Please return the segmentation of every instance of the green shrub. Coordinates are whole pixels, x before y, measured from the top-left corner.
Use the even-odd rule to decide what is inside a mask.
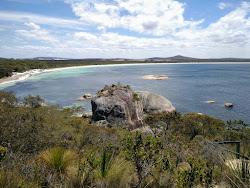
[[[207,160],[199,160],[192,158],[190,158],[186,160],[189,163],[190,167],[189,169],[183,170],[179,170],[178,175],[177,181],[178,187],[183,188],[192,187],[196,185],[204,185],[207,187],[212,183],[213,177],[213,173],[212,175],[213,170],[211,166],[210,167],[210,162]]]
[[[147,135],[147,138],[142,138],[144,137],[141,133],[137,132],[134,138],[129,136],[125,138],[122,144],[124,148],[126,160],[131,161],[134,165],[137,173],[138,179],[137,185],[135,186],[140,186],[146,179],[148,176],[152,176],[155,182],[155,183],[159,185],[158,180],[157,180],[152,172],[152,167],[154,167],[158,164],[164,160],[165,160],[166,164],[169,162],[166,159],[165,151],[163,147],[163,143],[161,139],[158,137],[152,137],[151,135]]]
[[[140,99],[138,95],[139,94],[134,93],[133,98],[134,101],[140,101]]]
[[[0,165],[2,161],[6,159],[6,154],[8,150],[7,149],[7,148],[0,145]]]

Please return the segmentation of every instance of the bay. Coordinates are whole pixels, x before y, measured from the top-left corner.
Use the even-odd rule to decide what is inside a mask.
[[[153,92],[161,95],[170,100],[177,110],[183,114],[191,112],[206,114],[216,118],[220,118],[226,121],[229,120],[239,119],[243,120],[247,123],[250,123],[250,63],[190,63],[186,64],[178,63],[175,64],[144,64],[118,65],[82,67],[69,69],[59,70],[55,72],[49,72],[33,76],[26,80],[9,86],[1,86],[0,90],[7,91],[14,91],[18,97],[22,97],[28,94],[34,95],[38,94],[45,99],[46,104],[50,105],[59,104],[62,108],[74,106],[83,106],[86,112],[91,111],[91,106],[90,99],[83,102],[75,100],[88,92],[93,95],[105,85],[117,84],[119,82],[123,85],[130,85],[133,90],[144,90]],[[141,77],[145,75],[166,75],[171,78],[168,80],[145,80]],[[226,108],[222,105],[229,102],[234,103],[233,108]],[[204,102],[210,100],[217,101],[211,105]]]

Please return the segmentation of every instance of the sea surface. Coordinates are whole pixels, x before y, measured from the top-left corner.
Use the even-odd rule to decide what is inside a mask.
[[[229,120],[239,119],[243,120],[247,123],[250,123],[250,63],[197,63],[181,64],[152,64],[116,65],[83,67],[68,69],[45,73],[33,76],[26,80],[14,84],[1,86],[0,90],[7,91],[14,91],[18,97],[25,96],[29,94],[34,95],[38,94],[45,99],[45,103],[49,105],[59,104],[63,108],[74,106],[83,106],[86,112],[91,111],[91,104],[89,99],[83,102],[76,101],[77,98],[81,97],[85,94],[89,93],[93,95],[106,85],[116,84],[119,82],[123,85],[130,85],[133,90],[144,90],[153,92],[162,95],[171,101],[173,105],[179,111],[183,114],[191,112],[207,114],[216,118],[220,118],[226,121]],[[168,80],[145,80],[140,77],[145,75],[166,75],[171,78]],[[234,103],[233,108],[227,108],[222,105],[229,102]],[[217,103],[209,104],[204,102],[212,99]]]

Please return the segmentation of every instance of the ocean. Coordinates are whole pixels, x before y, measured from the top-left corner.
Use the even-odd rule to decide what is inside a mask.
[[[175,63],[169,64],[145,64],[117,65],[82,67],[69,69],[59,70],[55,72],[49,72],[33,76],[26,80],[13,84],[1,85],[0,90],[5,91],[14,91],[19,98],[29,94],[34,95],[38,94],[44,99],[46,104],[51,105],[59,104],[61,108],[65,108],[73,106],[83,106],[86,112],[91,111],[91,103],[89,99],[83,102],[75,100],[87,93],[94,95],[97,91],[101,89],[106,85],[116,84],[119,82],[123,85],[130,85],[133,90],[141,90],[153,92],[161,95],[170,100],[175,108],[183,114],[191,112],[207,114],[213,117],[225,120],[242,120],[250,124],[250,63]],[[165,75],[169,76],[170,80],[146,80],[141,77],[145,75]],[[222,105],[225,103],[233,103],[233,108],[227,108]],[[211,100],[217,102],[210,104],[204,102]]]

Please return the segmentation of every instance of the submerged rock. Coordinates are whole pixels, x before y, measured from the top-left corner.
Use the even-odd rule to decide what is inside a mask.
[[[160,95],[146,91],[136,91],[136,93],[142,102],[143,106],[143,111],[146,113],[153,113],[170,112],[175,110],[175,109],[170,101],[164,97]]]

